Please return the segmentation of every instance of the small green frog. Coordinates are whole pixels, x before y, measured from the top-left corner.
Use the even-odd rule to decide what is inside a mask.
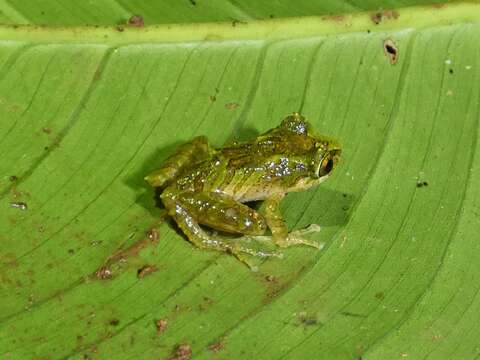
[[[319,184],[327,178],[336,165],[341,153],[341,148],[335,140],[324,136],[313,134],[309,124],[298,112],[285,118],[278,127],[274,128],[247,142],[235,142],[219,149],[210,148],[206,137],[200,136],[179,147],[177,151],[164,162],[160,169],[145,177],[147,183],[162,190],[160,197],[166,209],[191,242],[200,248],[230,252],[243,261],[241,254],[266,257],[282,255],[274,250],[276,246],[285,247],[301,244],[322,248],[319,243],[304,239],[303,235],[320,230],[319,226],[314,224],[305,229],[293,231],[289,233],[279,209],[279,203],[286,193],[302,191]],[[265,201],[263,214],[244,204],[250,202],[260,200]],[[238,237],[218,236],[217,232],[243,235]],[[200,225],[207,226],[215,231],[211,232],[205,231]],[[272,236],[265,236],[268,227]]]

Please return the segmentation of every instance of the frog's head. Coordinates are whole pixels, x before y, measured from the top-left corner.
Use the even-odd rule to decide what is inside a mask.
[[[339,143],[335,139],[325,136],[313,133],[310,125],[300,113],[294,113],[286,117],[281,123],[281,127],[298,135],[302,135],[305,139],[304,144],[308,144],[309,152],[311,159],[313,174],[313,178],[325,180],[337,164],[341,154],[341,148]]]

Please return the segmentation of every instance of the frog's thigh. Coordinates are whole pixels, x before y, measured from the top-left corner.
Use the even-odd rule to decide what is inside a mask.
[[[190,192],[178,195],[178,200],[198,223],[223,232],[251,235],[261,235],[265,233],[267,227],[265,219],[262,215],[251,208],[234,200],[234,199],[224,194],[208,192],[195,193]]]
[[[187,237],[189,241],[199,248],[211,249],[214,250],[235,252],[235,249],[231,245],[214,239],[201,228],[196,219],[185,205],[185,204],[180,201],[167,192],[162,195],[162,200],[170,216],[173,217],[179,227]]]
[[[192,243],[198,247],[215,250],[229,252],[233,254],[242,261],[251,266],[247,260],[240,256],[241,253],[252,255],[265,257],[272,256],[279,256],[269,243],[260,242],[250,239],[240,239],[234,238],[214,237],[208,234],[200,227],[199,222],[200,222],[216,229],[225,231],[232,230],[232,228],[227,229],[227,225],[229,218],[224,213],[231,216],[234,212],[231,209],[235,210],[244,215],[254,210],[236,202],[232,199],[220,197],[214,194],[204,193],[184,193],[177,196],[169,196],[167,191],[162,197],[164,203],[170,214],[175,220],[178,225]],[[251,217],[251,221],[256,220],[257,226],[256,230],[250,226],[250,233],[255,234],[259,234],[264,232],[267,226],[258,219],[263,219],[260,214],[256,213],[256,215]],[[237,229],[244,229],[245,224],[237,227]],[[221,225],[219,225],[221,221],[225,222]]]
[[[199,136],[178,147],[174,154],[173,154],[162,164],[161,168],[146,176],[145,179],[151,186],[157,187],[161,187],[168,181],[174,178],[180,170],[187,166],[189,166],[205,159],[209,156],[209,148],[208,139],[203,136]]]

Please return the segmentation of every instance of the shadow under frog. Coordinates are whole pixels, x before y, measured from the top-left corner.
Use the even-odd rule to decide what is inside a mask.
[[[335,140],[311,132],[310,126],[300,114],[296,113],[283,119],[279,126],[247,142],[232,142],[219,149],[212,148],[205,137],[198,137],[185,144],[172,144],[152,154],[128,182],[130,187],[143,188],[143,176],[157,164],[163,164],[161,168],[144,178],[155,188],[139,196],[138,202],[155,215],[163,202],[169,214],[189,240],[198,247],[229,252],[248,264],[240,254],[266,257],[279,255],[275,248],[302,244],[319,248],[323,245],[304,238],[306,234],[318,231],[320,227],[312,225],[308,229],[288,231],[280,211],[280,201],[286,193],[307,190],[324,180],[335,166],[341,152],[339,145]],[[315,198],[311,200],[312,191],[306,201],[320,201],[325,204],[326,213],[318,218],[324,226],[339,226],[347,221],[347,210],[353,199],[338,192],[318,187],[315,192]],[[245,205],[254,200],[263,200],[264,215]],[[247,128],[238,136],[241,140],[252,137],[253,130]],[[156,205],[151,199],[160,197],[163,201]],[[272,233],[271,237],[264,235],[268,228]],[[241,235],[236,237],[226,236],[226,233]],[[205,227],[210,228],[214,232],[205,232]],[[295,223],[304,215],[299,213]]]

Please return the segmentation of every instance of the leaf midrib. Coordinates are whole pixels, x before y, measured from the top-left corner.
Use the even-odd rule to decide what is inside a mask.
[[[4,41],[25,41],[41,43],[103,44],[110,45],[153,43],[183,43],[203,41],[242,41],[249,40],[253,41],[306,38],[319,36],[338,35],[347,33],[384,31],[411,28],[417,29],[440,26],[446,26],[461,23],[480,23],[480,4],[472,3],[454,3],[446,5],[416,6],[388,11],[363,12],[328,16],[312,16],[262,20],[255,20],[248,22],[218,22],[191,24],[166,24],[141,27],[135,27],[119,25],[115,26],[92,26],[60,27],[29,25],[0,25],[0,38]]]

